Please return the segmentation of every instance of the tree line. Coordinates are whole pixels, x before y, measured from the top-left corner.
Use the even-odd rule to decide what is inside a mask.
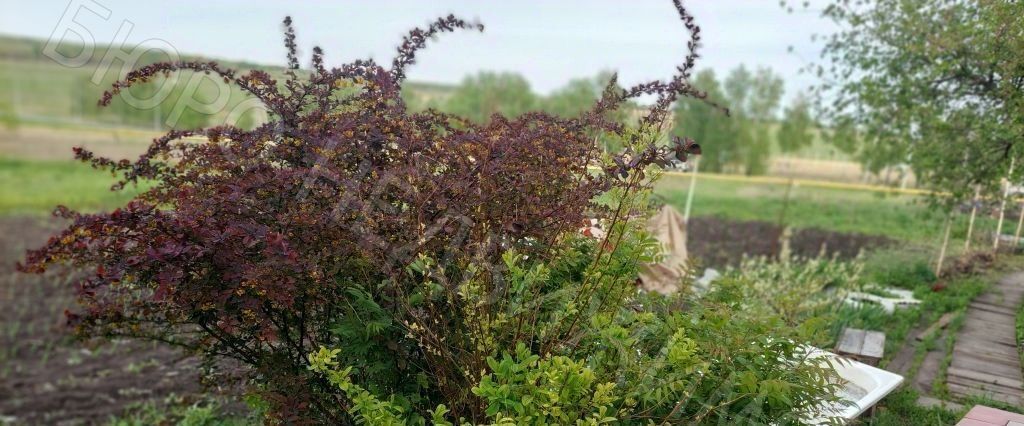
[[[741,65],[732,70],[721,81],[713,70],[707,69],[696,74],[693,85],[708,93],[708,100],[729,109],[729,114],[701,100],[687,99],[676,102],[673,134],[692,137],[708,148],[703,151],[701,169],[713,172],[743,173],[752,175],[767,173],[769,159],[773,152],[792,153],[810,145],[814,141],[816,125],[811,112],[811,101],[803,93],[796,95],[788,105],[783,106],[784,80],[776,73],[766,66],[753,69]],[[483,71],[467,77],[448,94],[414,88],[403,95],[407,103],[414,110],[432,108],[466,117],[476,122],[486,122],[495,113],[511,117],[533,110],[539,110],[563,117],[575,116],[595,103],[612,75],[605,71],[593,77],[574,79],[546,96],[535,93],[522,75],[512,72]],[[634,118],[639,105],[631,104],[616,112],[618,121],[626,122]],[[606,148],[617,148],[615,141],[605,141]]]

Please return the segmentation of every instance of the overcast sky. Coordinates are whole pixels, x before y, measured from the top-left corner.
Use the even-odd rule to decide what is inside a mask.
[[[56,33],[59,38],[67,28],[87,28],[86,41],[109,44],[126,20],[133,26],[126,42],[130,47],[154,38],[174,47],[180,52],[277,65],[284,62],[280,21],[286,15],[294,16],[300,46],[307,55],[313,45],[324,47],[329,65],[367,57],[390,62],[395,46],[407,30],[448,12],[486,24],[486,32],[445,35],[420,54],[420,61],[409,72],[410,80],[453,83],[478,70],[504,70],[522,73],[537,92],[546,93],[575,77],[591,76],[604,69],[617,70],[623,83],[668,77],[685,53],[686,34],[669,0],[558,0],[480,1],[464,0],[426,1],[288,1],[255,0],[184,2],[147,2],[136,0],[0,0],[0,33],[47,38]],[[714,68],[720,75],[740,64],[769,66],[786,78],[788,96],[814,82],[813,77],[797,73],[803,65],[818,58],[819,47],[811,41],[811,34],[831,33],[832,25],[820,18],[815,10],[786,13],[776,0],[689,0],[684,3],[691,9],[704,33],[703,57],[698,68]]]

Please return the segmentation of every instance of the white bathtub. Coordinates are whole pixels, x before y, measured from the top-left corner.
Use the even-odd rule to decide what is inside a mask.
[[[842,394],[843,398],[854,403],[849,405],[823,407],[821,417],[810,420],[810,424],[823,424],[828,416],[838,416],[846,420],[852,420],[877,403],[883,398],[898,387],[905,380],[902,376],[862,363],[839,357],[832,353],[817,348],[812,357],[828,357],[837,371],[838,375],[844,380]]]

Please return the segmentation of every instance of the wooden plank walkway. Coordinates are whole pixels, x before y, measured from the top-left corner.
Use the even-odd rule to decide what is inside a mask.
[[[970,304],[954,344],[952,361],[947,371],[947,385],[950,392],[957,397],[983,396],[1017,406],[1024,405],[1024,379],[1017,345],[1015,328],[1016,314],[1024,301],[1024,272],[1019,272],[1005,277],[988,291],[974,299]]]

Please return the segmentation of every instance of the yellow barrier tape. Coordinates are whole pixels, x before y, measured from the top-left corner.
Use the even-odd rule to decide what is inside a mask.
[[[767,176],[751,176],[728,174],[700,173],[697,179],[703,179],[752,183],[787,185],[792,181],[795,185],[832,189],[838,189],[916,195],[929,195],[934,192],[928,190],[911,188],[899,188],[876,185],[850,183],[805,179],[792,179],[783,177]],[[665,171],[664,175],[684,177],[691,177],[693,172]]]

